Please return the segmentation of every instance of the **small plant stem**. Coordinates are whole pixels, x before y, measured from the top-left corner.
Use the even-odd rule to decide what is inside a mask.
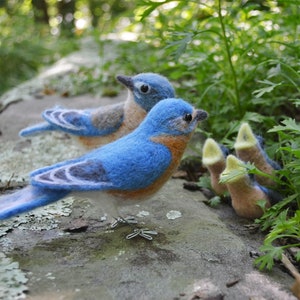
[[[233,79],[233,83],[235,92],[235,103],[237,108],[240,115],[241,117],[242,111],[240,101],[240,97],[239,90],[238,86],[236,73],[232,62],[232,58],[229,44],[226,34],[225,25],[223,21],[222,11],[222,7],[221,0],[218,0],[218,14],[222,32],[222,34],[226,50],[226,52],[229,64]]]

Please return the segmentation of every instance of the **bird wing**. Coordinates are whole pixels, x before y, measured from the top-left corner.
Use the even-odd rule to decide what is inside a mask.
[[[43,113],[43,118],[48,122],[55,128],[75,135],[90,136],[97,136],[106,135],[111,133],[117,130],[120,126],[122,122],[123,116],[123,105],[118,104],[116,105],[112,105],[96,109],[86,110],[81,110],[61,108],[59,107],[51,109],[45,110]]]
[[[19,136],[24,137],[35,135],[40,133],[44,131],[51,131],[57,129],[50,124],[46,122],[42,122],[35,125],[30,126],[23,129],[19,132]]]
[[[159,178],[170,165],[172,157],[168,148],[163,145],[149,141],[139,141],[141,140],[128,141],[128,139],[122,139],[97,149],[80,158],[64,162],[48,167],[37,170],[31,173],[31,184],[43,188],[79,191],[94,190],[133,190],[146,187]]]
[[[107,176],[106,171],[100,161],[96,162],[92,160],[87,160],[80,161],[71,161],[68,163],[60,165],[55,165],[51,167],[40,169],[36,171],[31,174],[31,184],[33,185],[51,189],[72,190],[99,190],[106,189],[113,186]]]
[[[279,202],[283,200],[283,196],[278,192],[272,189],[270,189],[261,185],[257,184],[260,189],[266,194],[269,200],[271,205],[274,205]]]

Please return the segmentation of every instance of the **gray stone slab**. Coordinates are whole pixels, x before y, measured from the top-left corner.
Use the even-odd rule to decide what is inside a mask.
[[[191,299],[192,295],[199,293],[208,297],[213,295],[227,299],[280,299],[296,299],[286,290],[293,280],[276,268],[268,275],[258,272],[253,266],[253,259],[249,254],[250,247],[249,240],[236,234],[221,221],[217,213],[203,203],[204,198],[201,193],[182,190],[183,181],[171,179],[160,192],[151,199],[136,205],[124,207],[121,211],[124,215],[129,213],[136,216],[140,224],[159,233],[152,242],[139,238],[126,241],[125,236],[132,230],[126,226],[113,230],[107,230],[107,223],[98,222],[103,213],[86,200],[74,199],[70,205],[72,212],[67,216],[51,215],[44,211],[45,224],[52,218],[52,226],[43,230],[34,222],[43,223],[41,212],[31,214],[21,226],[15,226],[13,230],[5,235],[0,242],[7,255],[20,264],[20,268],[26,272],[29,294],[32,299],[49,299],[53,298],[74,299]],[[74,228],[75,221],[88,226],[87,230],[80,230],[67,233],[66,229]],[[177,219],[170,219],[169,215],[172,211],[180,212]],[[226,286],[233,282],[238,282],[230,288]],[[261,240],[261,236],[257,235],[256,238]],[[235,226],[243,226],[237,222]]]
[[[204,196],[199,192],[184,191],[182,181],[171,179],[154,198],[140,204],[122,208],[122,214],[132,214],[147,227],[159,232],[152,242],[139,238],[126,241],[125,236],[130,232],[130,228],[124,227],[108,232],[106,222],[99,222],[104,212],[93,206],[85,199],[68,199],[58,203],[1,223],[2,235],[0,245],[7,256],[17,262],[28,278],[27,288],[32,299],[49,299],[63,297],[70,299],[190,299],[196,294],[207,295],[224,295],[225,299],[247,299],[258,296],[262,299],[296,299],[287,291],[293,280],[290,276],[276,268],[269,274],[260,273],[253,266],[253,261],[248,252],[257,250],[263,239],[261,235],[248,233],[243,226],[249,222],[240,219],[234,215],[230,207],[224,205],[216,211],[203,204]],[[0,174],[3,188],[13,174],[11,184],[17,186],[26,184],[28,180],[28,173],[36,168],[80,155],[82,151],[73,140],[59,133],[36,136],[30,139],[23,140],[14,136],[11,141],[7,141],[12,133],[18,132],[18,122],[11,122],[9,135],[4,132],[0,146]],[[74,222],[88,226],[87,231],[79,232],[66,233],[64,230],[75,226]],[[11,106],[4,113],[11,114],[10,109],[17,115],[24,110],[23,102]],[[225,285],[236,281],[235,285],[229,288]]]

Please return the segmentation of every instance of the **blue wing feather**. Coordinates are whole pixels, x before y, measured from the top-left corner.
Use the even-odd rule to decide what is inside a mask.
[[[118,130],[122,123],[124,116],[124,103],[120,103],[93,109],[81,110],[58,108],[51,109],[44,111],[43,115],[44,119],[52,125],[57,130],[61,130],[71,134],[83,136],[104,136],[112,133]]]
[[[263,137],[259,135],[255,135],[259,145],[261,151],[268,164],[269,164],[276,170],[280,170],[281,168],[282,167],[278,163],[271,159],[269,157],[265,151],[265,146],[264,139]]]
[[[31,136],[37,134],[38,134],[43,131],[50,131],[57,130],[51,124],[44,122],[31,126],[27,127],[19,132],[19,136],[24,137]]]
[[[43,189],[35,187],[30,185],[23,189],[19,191],[9,195],[4,195],[0,197],[0,220],[3,219],[9,218],[13,216],[33,209],[42,206],[52,203],[61,199],[67,195],[70,191],[61,190],[59,191],[55,190]]]
[[[260,185],[258,185],[261,190],[267,195],[272,206],[273,205],[274,205],[279,202],[283,200],[283,196],[279,193],[276,191],[265,187]]]
[[[100,190],[108,190],[112,189],[123,190],[128,190],[139,189],[148,186],[158,178],[168,167],[172,158],[169,149],[163,145],[152,142],[133,139],[129,142],[127,137],[115,142],[104,146],[89,153],[77,159],[63,162],[55,165],[37,170],[31,173],[31,184],[39,187],[59,190],[63,189],[71,191]],[[126,170],[130,170],[130,174],[126,174]],[[143,148],[143,151],[138,150]]]
[[[95,127],[92,122],[91,113],[89,110],[73,110],[60,108],[56,109],[46,110],[43,114],[44,119],[51,124],[51,126],[57,130],[62,130],[62,131],[76,135],[92,136],[103,135],[109,134],[111,132],[111,128],[107,128],[101,129]]]
[[[45,110],[42,115],[47,122],[40,123],[36,125],[30,126],[20,131],[19,135],[23,137],[37,134],[44,131],[62,131],[79,136],[104,136],[113,133],[119,129],[123,121],[124,103],[119,103],[114,105],[110,105],[96,109],[83,110],[67,109],[60,107],[56,107],[52,109]]]

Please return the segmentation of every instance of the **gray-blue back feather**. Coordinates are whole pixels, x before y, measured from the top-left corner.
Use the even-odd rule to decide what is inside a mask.
[[[264,139],[263,137],[259,135],[255,135],[256,139],[257,138],[259,145],[260,149],[261,147],[261,152],[263,153],[264,157],[268,163],[269,164],[274,168],[272,169],[279,170],[281,169],[281,167],[278,163],[271,159],[270,158],[265,151],[265,146]]]
[[[258,185],[261,190],[267,195],[270,201],[271,205],[273,205],[283,200],[283,196],[279,193],[276,191],[265,187],[260,185]]]

